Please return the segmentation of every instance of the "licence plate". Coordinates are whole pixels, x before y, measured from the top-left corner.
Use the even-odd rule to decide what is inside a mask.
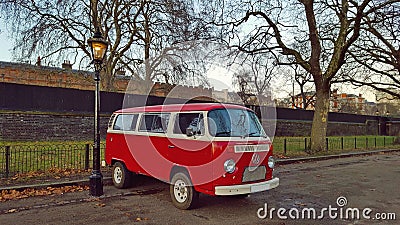
[[[259,192],[269,189],[269,186],[271,185],[267,184],[262,184],[260,185],[254,185],[250,187],[250,191],[253,193],[254,192]]]

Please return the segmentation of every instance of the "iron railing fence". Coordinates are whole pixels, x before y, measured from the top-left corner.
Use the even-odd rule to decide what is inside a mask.
[[[366,150],[373,149],[390,147],[396,145],[396,141],[395,141],[397,137],[393,136],[358,136],[354,137],[350,136],[344,137],[326,137],[326,150],[329,151],[351,150],[364,149]],[[308,137],[276,137],[273,141],[274,149],[274,153],[281,153],[285,155],[295,152],[307,152],[310,148],[311,139]]]
[[[22,174],[39,171],[45,173],[56,169],[59,170],[65,170],[69,169],[76,170],[88,170],[92,165],[92,144],[59,144],[39,145],[31,144],[29,145],[0,145],[0,177],[11,177],[17,174]],[[104,143],[101,146],[102,153],[104,149]]]

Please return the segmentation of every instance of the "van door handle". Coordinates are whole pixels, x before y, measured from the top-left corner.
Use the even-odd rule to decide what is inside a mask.
[[[175,148],[175,146],[173,145],[168,145],[168,148],[173,149],[171,148]]]

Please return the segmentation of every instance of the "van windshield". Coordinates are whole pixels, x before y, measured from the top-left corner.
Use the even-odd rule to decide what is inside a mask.
[[[208,112],[208,125],[209,131],[212,136],[219,137],[255,137],[266,136],[266,135],[255,113],[250,111],[238,109],[219,109]]]

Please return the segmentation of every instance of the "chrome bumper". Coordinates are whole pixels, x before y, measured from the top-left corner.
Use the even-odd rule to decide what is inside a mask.
[[[275,188],[280,185],[279,184],[279,178],[273,178],[271,180],[259,183],[247,184],[240,185],[222,186],[216,186],[215,189],[215,195],[234,195],[247,194],[259,192],[269,190]]]

